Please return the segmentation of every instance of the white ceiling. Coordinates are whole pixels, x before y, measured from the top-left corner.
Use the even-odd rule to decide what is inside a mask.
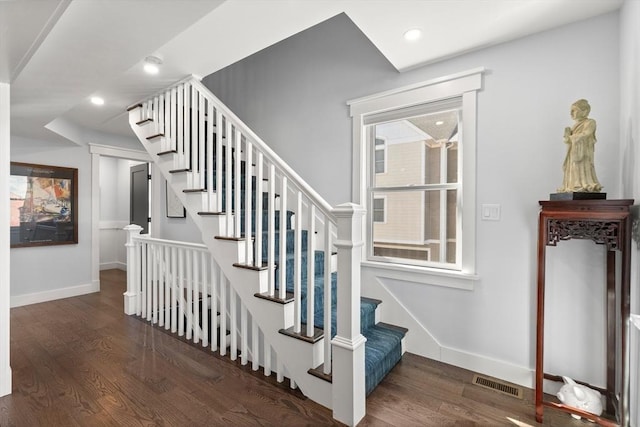
[[[115,134],[119,138],[132,135],[124,113],[126,107],[190,74],[205,76],[344,11],[399,71],[404,70],[611,11],[620,7],[623,0],[110,0],[0,0],[0,81],[11,83],[11,134],[21,136],[21,140],[42,140],[53,143],[86,143],[83,138]],[[164,63],[160,74],[152,77],[144,74],[142,68],[144,57],[153,54],[161,57]],[[408,43],[401,36],[409,28],[422,28],[424,35],[418,42]],[[100,108],[91,105],[88,98],[94,94],[105,98],[106,104]]]

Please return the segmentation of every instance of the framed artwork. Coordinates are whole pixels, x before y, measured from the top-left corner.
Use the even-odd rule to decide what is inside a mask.
[[[186,210],[177,196],[173,190],[168,186],[168,182],[165,180],[166,198],[166,214],[168,218],[186,218]]]
[[[78,214],[77,210],[78,198],[78,170],[74,168],[68,168],[15,162],[11,162],[9,183],[10,189],[10,244],[11,248],[37,246],[73,244],[78,244]]]

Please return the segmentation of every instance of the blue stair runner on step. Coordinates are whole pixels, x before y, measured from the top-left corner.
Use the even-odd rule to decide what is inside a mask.
[[[361,333],[366,337],[365,350],[365,383],[366,395],[370,394],[392,368],[402,359],[402,339],[407,331],[402,328],[398,328],[388,325],[375,323],[375,310],[379,302],[362,297],[360,306],[361,324]],[[314,325],[318,328],[324,328],[324,251],[315,251],[314,256],[315,267],[314,288]],[[286,288],[287,292],[293,292],[294,274],[294,254],[295,232],[292,228],[292,220],[293,212],[287,211],[286,230]],[[301,257],[302,261],[301,274],[301,304],[302,310],[301,317],[302,323],[306,323],[307,319],[306,305],[307,299],[307,290],[308,234],[307,230],[301,230]],[[263,191],[263,203],[262,222],[263,226],[262,253],[263,260],[267,260],[268,230],[268,216],[269,194]],[[336,298],[337,276],[335,272],[331,273],[332,299],[331,309],[332,337],[336,335]],[[278,269],[283,267],[279,260],[280,230],[280,210],[275,210],[275,262]],[[241,181],[241,233],[245,234],[245,182],[243,173]],[[256,196],[256,177],[252,176],[252,234],[255,234]],[[276,271],[276,288],[279,288],[279,273]],[[235,201],[232,195],[232,206],[235,211]],[[223,193],[223,207],[227,195]],[[244,160],[240,169],[244,171]],[[226,178],[223,173],[223,186]]]

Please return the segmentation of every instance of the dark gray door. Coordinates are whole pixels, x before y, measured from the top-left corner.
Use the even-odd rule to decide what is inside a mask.
[[[143,227],[142,234],[148,234],[148,227],[150,219],[149,210],[149,165],[145,163],[130,168],[130,223]]]

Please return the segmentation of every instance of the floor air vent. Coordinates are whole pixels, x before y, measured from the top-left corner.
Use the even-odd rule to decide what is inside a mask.
[[[490,389],[501,393],[507,395],[521,399],[523,398],[523,389],[520,387],[513,386],[504,382],[479,375],[475,374],[473,378],[472,384],[480,386],[484,388]]]

